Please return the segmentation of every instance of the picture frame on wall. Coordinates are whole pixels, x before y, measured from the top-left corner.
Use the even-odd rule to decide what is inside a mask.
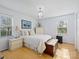
[[[21,22],[21,28],[24,29],[31,29],[32,27],[32,22],[27,20],[22,19]]]

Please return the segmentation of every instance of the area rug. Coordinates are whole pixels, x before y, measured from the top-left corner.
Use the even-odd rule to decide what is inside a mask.
[[[64,48],[60,48],[62,49],[57,49],[56,54],[56,55],[55,59],[70,59],[70,57],[69,50]]]

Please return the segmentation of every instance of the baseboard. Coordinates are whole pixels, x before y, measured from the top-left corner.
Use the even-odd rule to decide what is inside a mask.
[[[75,45],[73,43],[63,42],[64,44],[68,44]]]
[[[3,52],[9,49],[6,49],[1,51],[0,52]]]

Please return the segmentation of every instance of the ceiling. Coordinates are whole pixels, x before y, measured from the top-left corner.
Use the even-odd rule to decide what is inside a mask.
[[[8,8],[16,11],[19,12],[26,14],[28,16],[32,17],[36,19],[38,14],[38,8],[40,7],[44,7],[44,14],[43,12],[44,17],[51,17],[61,15],[70,13],[75,12],[79,12],[79,0],[0,0],[0,5],[2,5]]]

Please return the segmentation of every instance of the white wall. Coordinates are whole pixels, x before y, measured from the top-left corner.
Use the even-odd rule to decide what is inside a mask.
[[[76,18],[74,13],[70,14],[69,14],[61,16],[53,17],[49,18],[41,19],[39,21],[42,25],[44,27],[45,33],[51,35],[55,38],[58,33],[57,34],[57,30],[58,22],[62,20],[63,20],[68,22],[67,27],[67,34],[64,34],[63,37],[63,41],[69,43],[74,43],[72,44],[76,43],[73,41],[75,41],[76,29]]]
[[[33,29],[36,25],[36,20],[31,17],[28,16],[22,13],[20,13],[16,11],[9,9],[0,5],[0,14],[5,15],[7,15],[11,17],[12,19],[12,33],[14,34],[15,27],[18,26],[21,30],[21,19],[29,20],[32,21],[32,27]],[[22,30],[23,30],[23,29],[22,28]]]

